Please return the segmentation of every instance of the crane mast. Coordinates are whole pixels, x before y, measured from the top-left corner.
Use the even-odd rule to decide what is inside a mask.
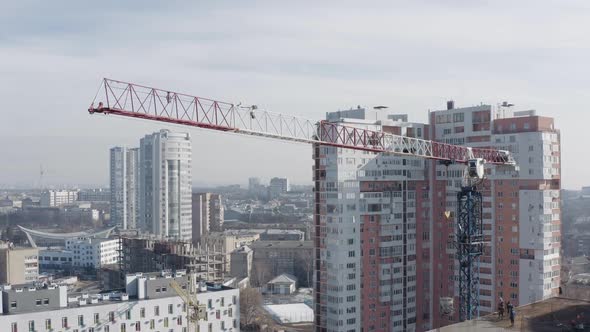
[[[247,106],[226,102],[105,78],[101,82],[98,93],[88,109],[90,114],[98,113],[188,126],[232,133],[350,149],[424,158],[438,161],[447,165],[455,163],[467,164],[465,181],[457,197],[457,213],[455,243],[456,255],[459,265],[459,316],[461,321],[478,317],[479,271],[479,258],[483,252],[482,196],[476,187],[485,177],[483,169],[484,164],[503,165],[516,168],[516,162],[508,151],[485,148],[472,148],[388,133],[383,131],[352,127],[339,122],[322,121],[314,121],[300,117],[261,110],[255,105]],[[176,285],[171,285],[189,306],[195,305],[187,294]]]

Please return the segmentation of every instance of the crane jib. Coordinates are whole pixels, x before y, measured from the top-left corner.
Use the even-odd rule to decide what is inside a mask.
[[[338,122],[314,121],[294,116],[259,110],[257,106],[244,106],[190,95],[104,78],[97,96],[89,108],[89,113],[101,113],[208,129],[306,143],[317,143],[330,146],[379,153],[387,153],[431,159],[454,163],[465,163],[472,158],[483,159],[487,164],[514,165],[514,160],[508,151],[485,148],[473,148],[400,135],[350,126]]]

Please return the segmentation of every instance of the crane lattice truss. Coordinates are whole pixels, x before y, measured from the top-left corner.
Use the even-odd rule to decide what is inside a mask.
[[[230,103],[104,78],[101,83],[98,94],[89,109],[89,113],[101,113],[177,124],[222,131],[308,143],[320,143],[324,145],[375,152],[393,153],[460,163],[465,163],[472,158],[481,158],[492,164],[514,164],[513,160],[507,151],[481,148],[471,148],[387,133],[382,131],[369,130],[326,121],[313,121],[299,117],[259,110],[254,107],[244,107]]]
[[[482,211],[482,196],[475,186],[464,186],[457,195],[456,242],[456,254],[459,266],[459,274],[458,278],[459,284],[459,317],[460,321],[470,320],[479,317],[479,268],[480,257],[483,253],[484,241]]]

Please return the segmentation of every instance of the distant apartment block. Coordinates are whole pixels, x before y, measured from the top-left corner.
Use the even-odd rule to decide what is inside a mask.
[[[76,201],[78,197],[78,190],[48,190],[41,193],[40,199],[40,207],[58,207],[64,205],[70,204]]]
[[[138,223],[143,231],[164,239],[190,241],[192,237],[192,214],[191,210],[192,178],[192,156],[190,135],[186,133],[178,133],[167,130],[163,130],[146,136],[140,140],[139,157],[139,216]]]
[[[270,180],[269,191],[269,195],[271,199],[278,197],[282,194],[284,194],[290,191],[290,187],[288,178],[281,178],[275,177]]]
[[[138,168],[139,150],[135,148],[115,147],[110,149],[110,182],[111,222],[116,225],[125,229],[137,229],[138,206],[139,198],[138,194],[139,176],[139,166]]]
[[[453,243],[455,234],[456,195],[462,184],[464,165],[443,165],[433,161],[412,157],[396,156],[317,145],[314,150],[315,208],[315,275],[314,294],[316,331],[424,331],[450,324],[458,319],[457,270]],[[327,120],[361,128],[473,147],[490,147],[512,151],[519,166],[518,170],[497,166],[486,165],[487,178],[479,188],[484,196],[483,208],[484,234],[488,243],[481,258],[480,271],[480,311],[482,315],[493,312],[500,297],[519,306],[558,294],[560,262],[560,154],[559,131],[554,128],[553,119],[536,115],[535,111],[513,112],[507,106],[495,109],[488,105],[455,109],[451,102],[449,109],[431,112],[429,124],[409,122],[407,116],[360,108],[326,114]],[[454,298],[455,313],[450,315],[440,312],[441,299]]]
[[[223,231],[224,211],[222,200],[222,196],[218,194],[208,193],[192,193],[192,236],[194,244],[199,243],[201,238],[212,232],[219,232]]]
[[[6,248],[0,248],[0,284],[18,284],[34,282],[37,280],[39,273],[39,265],[38,256],[39,250],[36,248],[14,248],[10,246]]]
[[[95,202],[109,202],[111,199],[111,193],[109,189],[101,188],[93,189],[80,190],[78,194],[78,201]]]

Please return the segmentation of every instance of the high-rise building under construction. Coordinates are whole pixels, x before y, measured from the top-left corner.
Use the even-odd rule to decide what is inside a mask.
[[[455,254],[457,195],[461,188],[466,165],[439,162],[415,157],[405,157],[317,145],[314,149],[314,174],[316,199],[315,222],[315,321],[317,331],[423,331],[450,324],[458,319],[458,265]],[[516,306],[540,300],[557,294],[559,286],[560,249],[560,152],[559,133],[554,127],[552,118],[537,116],[534,111],[513,112],[508,104],[493,107],[488,104],[457,109],[450,102],[447,109],[429,113],[429,124],[408,122],[407,115],[395,115],[382,110],[357,109],[328,113],[326,120],[350,126],[471,147],[489,147],[511,151],[518,165],[517,169],[500,166],[486,166],[486,179],[478,187],[483,196],[482,212],[485,246],[477,268],[479,275],[477,282],[480,315],[493,312],[501,299]],[[454,299],[454,311],[443,305]]]

